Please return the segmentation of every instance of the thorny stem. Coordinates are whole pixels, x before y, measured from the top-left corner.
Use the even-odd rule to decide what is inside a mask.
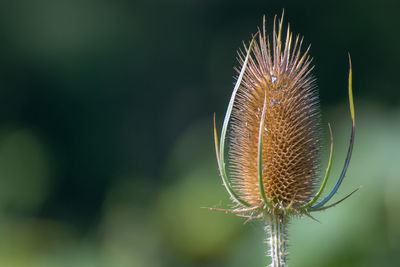
[[[268,236],[267,241],[269,248],[269,255],[271,259],[271,263],[269,267],[286,267],[286,260],[287,252],[286,247],[287,241],[286,236],[287,218],[283,216],[279,215],[269,214],[265,214],[266,221],[266,225],[265,230]]]

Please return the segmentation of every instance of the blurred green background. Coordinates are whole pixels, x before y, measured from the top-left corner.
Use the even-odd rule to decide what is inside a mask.
[[[219,130],[233,86],[237,51],[262,24],[262,15],[266,13],[269,32],[273,15],[285,11],[285,22],[290,22],[293,31],[304,36],[306,45],[311,42],[322,107],[325,143],[328,148],[327,121],[332,123],[335,141],[333,178],[339,175],[345,156],[351,127],[347,101],[348,51],[352,57],[354,70],[353,79],[357,120],[356,142],[349,171],[337,199],[362,184],[362,189],[340,206],[314,215],[321,223],[306,218],[294,219],[290,227],[289,266],[400,266],[400,90],[399,86],[400,38],[399,1],[348,0],[344,1],[266,1],[178,0],[164,1],[19,0],[0,2],[0,266],[83,266],[149,267],[168,266],[266,266],[263,223],[254,221],[243,226],[244,220],[233,215],[213,212],[199,207],[229,207],[230,202],[219,178],[212,140],[212,114],[216,111]],[[324,148],[321,169],[325,168],[328,150]]]

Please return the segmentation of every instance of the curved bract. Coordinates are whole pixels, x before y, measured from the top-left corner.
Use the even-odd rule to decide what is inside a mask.
[[[261,118],[260,121],[259,131],[258,140],[257,162],[258,168],[258,176],[259,182],[260,194],[266,207],[271,208],[269,209],[273,208],[273,206],[267,198],[265,194],[263,176],[262,152],[263,146],[263,138],[264,126],[266,109],[267,103],[266,105],[267,98],[265,93]]]
[[[344,178],[349,165],[352,154],[354,142],[355,132],[355,117],[353,96],[352,87],[352,72],[351,59],[349,54],[349,73],[348,90],[350,111],[352,123],[352,127],[349,146],[348,151],[342,172],[336,184],[330,193],[321,201],[319,203],[307,208],[308,211],[317,211],[326,209],[334,206],[338,204],[349,197],[356,192],[359,188],[356,189],[352,192],[337,202],[327,206],[324,206],[335,194],[338,190]],[[321,187],[318,193],[322,192],[326,184],[326,180],[328,179],[329,173],[327,170],[327,174]],[[330,170],[331,159],[331,155],[328,166]]]
[[[330,153],[329,158],[328,165],[326,169],[325,176],[322,183],[320,188],[317,193],[308,203],[301,207],[301,209],[305,209],[310,207],[311,206],[318,200],[324,189],[328,180],[328,176],[329,178],[331,168],[333,155],[333,137],[332,130],[330,124],[328,124],[329,129],[330,133],[331,144],[330,145]]]
[[[234,101],[236,96],[236,93],[239,87],[245,71],[251,50],[253,46],[254,42],[254,38],[253,38],[247,51],[247,54],[243,64],[243,66],[236,83],[231,97],[225,117],[221,134],[220,145],[218,147],[218,140],[216,127],[215,122],[215,113],[214,116],[214,138],[217,158],[220,174],[223,180],[223,184],[228,192],[232,200],[239,204],[241,204],[249,208],[251,205],[239,197],[232,188],[227,176],[226,171],[226,165],[224,159],[224,150],[226,134],[233,106]]]

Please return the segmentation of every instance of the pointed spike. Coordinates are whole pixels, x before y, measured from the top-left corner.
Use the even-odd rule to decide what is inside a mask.
[[[281,54],[282,44],[281,39],[282,33],[282,29],[284,13],[283,11],[282,14],[281,18],[278,22],[279,26],[278,31],[278,38],[277,42],[278,46],[277,47],[278,63],[279,63],[277,67],[278,67],[280,73]]]
[[[272,46],[273,50],[273,70],[276,71],[277,67],[277,52],[276,54],[277,48],[277,43],[276,26],[276,20],[277,16],[275,14],[273,24],[273,48]]]
[[[336,202],[327,206],[322,207],[318,208],[311,208],[313,207],[306,209],[310,212],[325,210],[327,209],[335,206],[342,202],[351,196],[361,188],[361,186],[357,188],[349,194],[343,198]]]
[[[321,223],[319,220],[314,217],[307,211],[307,212],[304,213],[304,214],[313,220],[319,223]]]
[[[282,71],[286,71],[288,66],[289,61],[288,59],[290,52],[290,34],[291,36],[290,29],[290,24],[288,24],[287,28],[287,32],[285,42],[285,46],[283,56],[283,64],[284,70]]]
[[[256,210],[260,208],[259,206],[254,206],[254,207],[242,209],[231,209],[233,210],[228,209],[224,209],[208,207],[200,207],[203,209],[207,209],[213,211],[219,211],[227,213],[235,213],[248,212]]]

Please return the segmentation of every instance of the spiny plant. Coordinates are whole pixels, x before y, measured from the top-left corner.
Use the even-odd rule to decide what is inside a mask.
[[[320,108],[315,79],[311,73],[314,67],[310,65],[312,60],[308,54],[310,46],[302,53],[303,38],[298,35],[294,38],[288,25],[284,44],[282,41],[283,16],[276,24],[277,17],[274,18],[271,44],[265,28],[265,15],[263,21],[263,28],[254,35],[248,47],[244,44],[245,53],[239,50],[238,59],[242,69],[237,69],[238,77],[227,109],[219,143],[218,140],[214,114],[214,137],[218,165],[222,181],[234,204],[233,210],[211,209],[234,213],[249,220],[259,218],[265,220],[271,267],[286,266],[287,250],[287,237],[286,228],[291,217],[305,215],[311,217],[311,213],[335,206],[356,192],[358,188],[340,200],[331,204],[327,204],[338,190],[344,178],[348,168],[353,148],[355,131],[355,116],[352,89],[352,74],[351,61],[349,55],[349,70],[348,93],[352,125],[349,148],[342,172],[334,188],[321,201],[320,198],[327,183],[331,168],[333,152],[333,139],[331,127],[328,123],[331,139],[329,161],[319,190],[315,190],[320,180],[318,174],[320,159]],[[228,153],[228,171],[224,156]],[[224,150],[228,142],[228,151]]]

